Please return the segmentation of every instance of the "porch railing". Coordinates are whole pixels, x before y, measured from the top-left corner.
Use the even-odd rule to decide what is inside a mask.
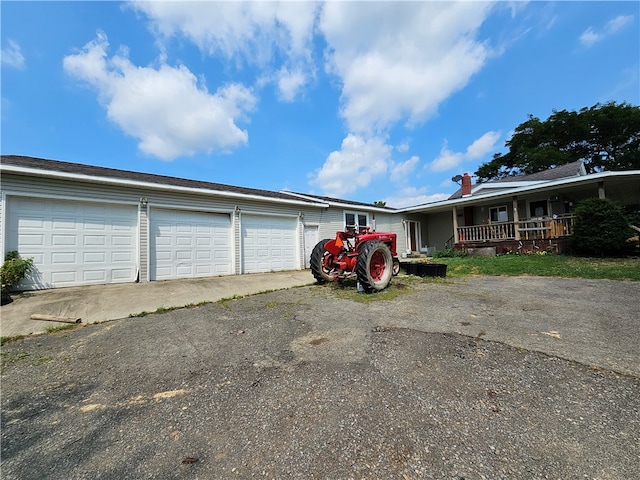
[[[488,242],[504,240],[526,240],[549,239],[557,238],[573,234],[574,217],[571,215],[560,215],[560,216],[538,219],[527,219],[516,222],[502,222],[484,225],[478,225],[458,227],[458,238],[461,243],[470,242]]]

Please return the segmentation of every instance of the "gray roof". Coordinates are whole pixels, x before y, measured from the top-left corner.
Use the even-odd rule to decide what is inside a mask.
[[[491,184],[515,182],[537,182],[548,181],[576,176],[580,176],[585,174],[584,167],[581,160],[561,165],[542,171],[529,174],[508,176],[500,179],[485,182],[485,184]],[[462,193],[461,188],[449,197],[449,200],[460,198],[462,198]]]
[[[376,208],[388,210],[391,212],[396,210],[395,208],[384,206],[385,207],[374,205],[374,203],[369,203],[340,199],[332,197],[315,195],[296,192],[289,192],[293,195],[297,196],[298,198],[302,197],[311,200],[313,200],[331,204],[332,203],[344,205],[352,205],[355,207],[359,207]],[[281,192],[286,193],[286,190],[282,190]]]
[[[305,201],[299,197],[280,192],[234,186],[224,184],[145,173],[67,162],[25,156],[9,155],[1,155],[0,160],[1,164],[46,171],[50,171],[104,178],[143,182],[167,186],[174,186],[233,193],[258,196],[275,199],[286,200]]]

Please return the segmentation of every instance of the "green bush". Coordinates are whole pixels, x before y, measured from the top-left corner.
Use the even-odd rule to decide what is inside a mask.
[[[590,198],[579,203],[575,211],[575,223],[572,238],[572,245],[577,254],[600,256],[619,256],[624,254],[629,245],[627,241],[633,234],[627,219],[619,206],[608,199]]]
[[[447,248],[442,250],[437,250],[433,252],[433,258],[453,258],[466,257],[467,253],[464,251],[451,248]]]
[[[17,251],[11,251],[6,254],[4,263],[0,269],[1,287],[3,297],[13,290],[28,274],[33,267],[33,258],[22,258]]]

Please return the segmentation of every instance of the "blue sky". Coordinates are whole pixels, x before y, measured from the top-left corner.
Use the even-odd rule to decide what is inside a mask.
[[[2,75],[1,154],[24,155],[272,190],[284,189],[366,202],[383,201],[394,208],[445,199],[459,187],[450,178],[465,171],[471,173],[503,148],[513,129],[531,114],[545,120],[555,110],[576,110],[611,101],[640,105],[640,2],[623,2],[348,2],[22,2],[2,1],[1,8]]]

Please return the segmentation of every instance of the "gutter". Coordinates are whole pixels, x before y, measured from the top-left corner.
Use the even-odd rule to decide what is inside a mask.
[[[364,203],[345,203],[334,201],[330,201],[326,203],[326,206],[333,206],[347,208],[352,210],[360,208],[369,210],[381,213],[389,213],[391,214],[400,212],[396,209],[378,207],[373,204],[369,205]],[[294,196],[303,199],[307,199],[311,201],[318,201],[318,199],[314,197],[294,192],[290,192],[285,190],[280,190],[279,193]]]

